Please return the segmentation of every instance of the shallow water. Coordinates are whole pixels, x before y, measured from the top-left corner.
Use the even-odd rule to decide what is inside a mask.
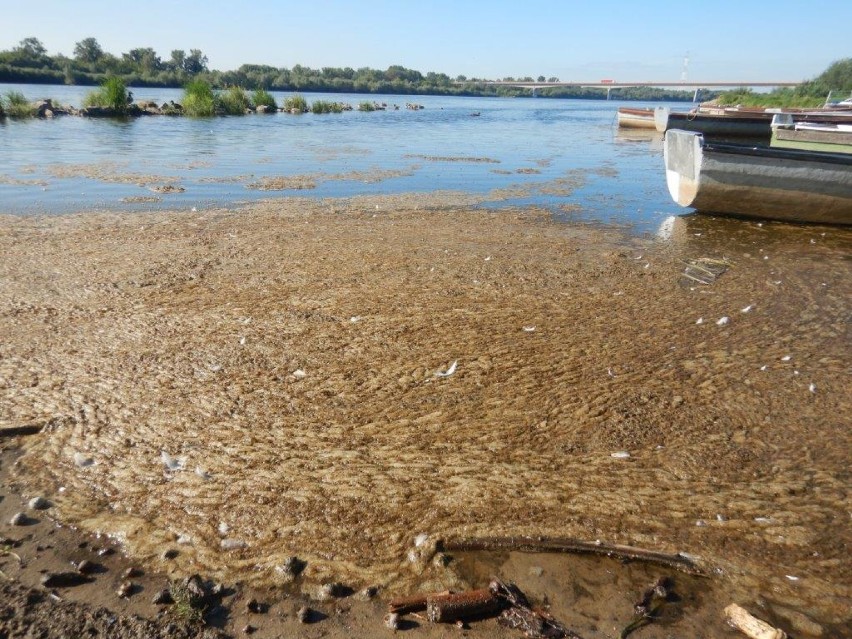
[[[523,535],[568,536],[696,555],[728,599],[772,610],[790,609],[831,629],[849,622],[848,522],[850,233],[846,230],[754,223],[694,216],[673,221],[665,242],[550,221],[548,214],[524,209],[487,213],[430,198],[365,198],[348,201],[281,200],[230,211],[144,215],[88,215],[2,219],[2,332],[0,425],[43,424],[47,432],[31,441],[17,471],[22,482],[55,500],[60,519],[118,537],[131,553],[164,570],[269,584],[286,583],[285,560],[295,554],[309,563],[297,587],[311,593],[322,581],[383,585],[392,592],[458,583],[432,561],[437,539]],[[685,261],[703,257],[726,259],[731,266],[712,286],[693,286],[682,278]],[[170,547],[181,553],[172,561],[159,558]]]
[[[666,216],[680,212],[667,193],[662,165],[662,147],[656,136],[633,137],[616,134],[615,115],[620,102],[571,100],[305,94],[309,102],[320,99],[348,102],[356,107],[361,100],[387,102],[389,111],[293,116],[289,114],[205,119],[146,117],[125,121],[65,117],[54,120],[0,121],[0,141],[5,151],[0,174],[0,197],[7,213],[66,212],[95,208],[138,210],[203,207],[260,199],[275,195],[304,195],[315,197],[442,191],[458,191],[476,195],[492,206],[536,204],[558,212],[568,204],[574,217],[630,224],[640,232],[655,228]],[[61,103],[79,106],[89,87],[4,85],[0,91],[19,90],[30,98],[50,97]],[[297,180],[303,188],[269,191],[247,188],[266,179],[295,176],[311,178]],[[180,89],[134,89],[135,99],[181,100]],[[151,190],[164,185],[182,186],[184,192],[159,194]],[[406,101],[424,105],[424,110],[406,110]],[[288,95],[276,93],[279,104]]]

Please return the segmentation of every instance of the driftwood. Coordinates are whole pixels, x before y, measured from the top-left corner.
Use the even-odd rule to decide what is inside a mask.
[[[389,602],[389,618],[394,626],[398,625],[398,615],[426,610],[426,617],[430,622],[449,623],[481,619],[500,615],[497,620],[500,625],[523,631],[529,639],[583,639],[559,622],[545,611],[533,608],[523,593],[512,583],[504,583],[494,578],[487,589],[473,590],[460,593],[440,592],[394,599]]]
[[[786,633],[753,616],[747,611],[736,604],[731,604],[724,610],[728,623],[752,639],[787,639]]]
[[[393,599],[389,602],[389,613],[402,615],[414,612],[426,611],[428,594],[423,594]],[[437,594],[449,594],[449,590],[443,593],[434,593]]]
[[[43,426],[39,425],[24,425],[26,426],[21,426],[6,428],[0,428],[0,439],[22,436],[27,436],[37,434],[42,430]]]
[[[634,631],[654,621],[662,608],[672,598],[677,599],[672,591],[673,581],[667,577],[662,577],[651,586],[645,590],[641,598],[634,606],[634,619],[620,632],[619,639],[624,639]]]
[[[435,623],[451,623],[461,620],[493,616],[503,607],[501,601],[494,592],[489,589],[482,589],[456,593],[432,595],[427,597],[426,615],[428,620]]]
[[[497,537],[465,538],[447,541],[441,545],[445,552],[493,551],[504,551],[556,553],[596,554],[626,560],[633,560],[665,566],[689,574],[706,577],[706,572],[689,557],[682,554],[668,554],[634,547],[608,544],[600,542],[589,542],[570,538],[520,537]]]
[[[496,579],[491,582],[489,588],[505,601],[506,607],[496,622],[502,626],[523,631],[526,637],[533,639],[582,639],[582,637],[565,626],[545,611],[533,608],[522,591],[512,583],[504,583]]]

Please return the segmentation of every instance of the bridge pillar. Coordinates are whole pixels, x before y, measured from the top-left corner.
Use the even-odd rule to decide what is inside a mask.
[[[607,94],[606,99],[609,100],[610,100],[612,87],[607,87]]]
[[[697,87],[695,90],[693,98],[693,103],[697,103],[699,100],[700,93],[701,89]]]

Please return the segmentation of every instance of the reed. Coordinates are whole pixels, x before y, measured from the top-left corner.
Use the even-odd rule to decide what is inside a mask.
[[[206,82],[199,79],[195,79],[188,83],[184,89],[184,96],[182,102],[184,113],[191,117],[210,117],[216,114],[216,101],[211,86]]]
[[[98,107],[111,109],[118,115],[123,115],[127,113],[128,105],[132,98],[132,94],[128,91],[124,81],[120,78],[112,76],[106,79],[97,90],[89,92],[84,99],[82,104],[86,107]]]
[[[254,107],[265,106],[269,109],[273,110],[277,110],[278,106],[274,98],[270,93],[263,89],[256,89],[252,96],[252,103]]]
[[[216,94],[216,99],[218,110],[228,115],[244,115],[250,106],[250,101],[245,91],[241,87],[233,86],[222,92]]]
[[[342,113],[344,109],[344,105],[342,103],[323,100],[316,100],[311,105],[311,112],[315,114]]]
[[[32,103],[28,101],[22,93],[17,91],[10,91],[6,94],[5,107],[6,115],[11,118],[27,118],[35,116],[36,111]]]
[[[299,94],[295,94],[287,98],[284,103],[284,110],[293,113],[304,113],[308,111],[308,104],[304,97]]]
[[[371,112],[376,110],[375,104],[370,101],[363,101],[359,103],[358,110],[364,112]]]

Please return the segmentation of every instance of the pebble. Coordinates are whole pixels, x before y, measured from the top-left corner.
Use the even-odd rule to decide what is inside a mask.
[[[164,588],[157,592],[152,599],[152,603],[156,605],[163,605],[170,604],[174,601],[168,588]]]
[[[175,558],[179,555],[179,551],[176,549],[166,549],[162,554],[162,558],[165,560],[170,560]]]
[[[296,615],[299,622],[304,624],[309,623],[311,616],[311,612],[310,608],[306,606],[301,606],[298,610]]]
[[[42,576],[41,580],[41,584],[47,588],[56,588],[71,587],[92,581],[92,579],[77,572],[61,572],[55,573],[49,572]]]
[[[25,525],[28,521],[26,514],[22,512],[17,512],[10,520],[10,524],[14,526],[21,526]]]
[[[376,586],[368,586],[361,590],[358,594],[358,598],[362,600],[370,600],[376,597],[380,589]]]
[[[96,567],[93,563],[88,560],[83,560],[75,565],[77,571],[81,574],[86,575],[90,574],[94,571]]]
[[[325,601],[344,596],[346,588],[341,584],[337,582],[332,582],[330,583],[323,584],[318,588],[317,597],[320,601]]]
[[[220,542],[220,547],[224,550],[236,550],[245,548],[248,545],[244,541],[236,539],[222,539]]]
[[[390,613],[385,616],[384,621],[385,626],[390,629],[395,631],[398,630],[399,624],[399,615],[396,613]]]
[[[122,577],[124,579],[129,579],[141,577],[144,574],[142,570],[136,567],[130,566],[123,572]]]
[[[257,629],[253,626],[249,624],[245,625],[242,630],[244,634],[253,634]]]
[[[630,453],[625,451],[621,451],[617,452],[611,453],[611,457],[613,458],[620,459],[626,459],[631,457]]]
[[[28,507],[33,510],[44,510],[50,507],[51,505],[49,501],[43,497],[38,496],[31,499],[28,503]]]
[[[250,613],[259,614],[264,614],[268,609],[268,605],[258,602],[255,598],[251,598],[246,604],[246,611]]]
[[[115,593],[121,598],[128,598],[133,594],[135,587],[133,583],[129,581],[123,581]]]
[[[94,464],[94,460],[82,453],[78,452],[73,455],[75,464],[79,467],[86,467],[90,466]]]

